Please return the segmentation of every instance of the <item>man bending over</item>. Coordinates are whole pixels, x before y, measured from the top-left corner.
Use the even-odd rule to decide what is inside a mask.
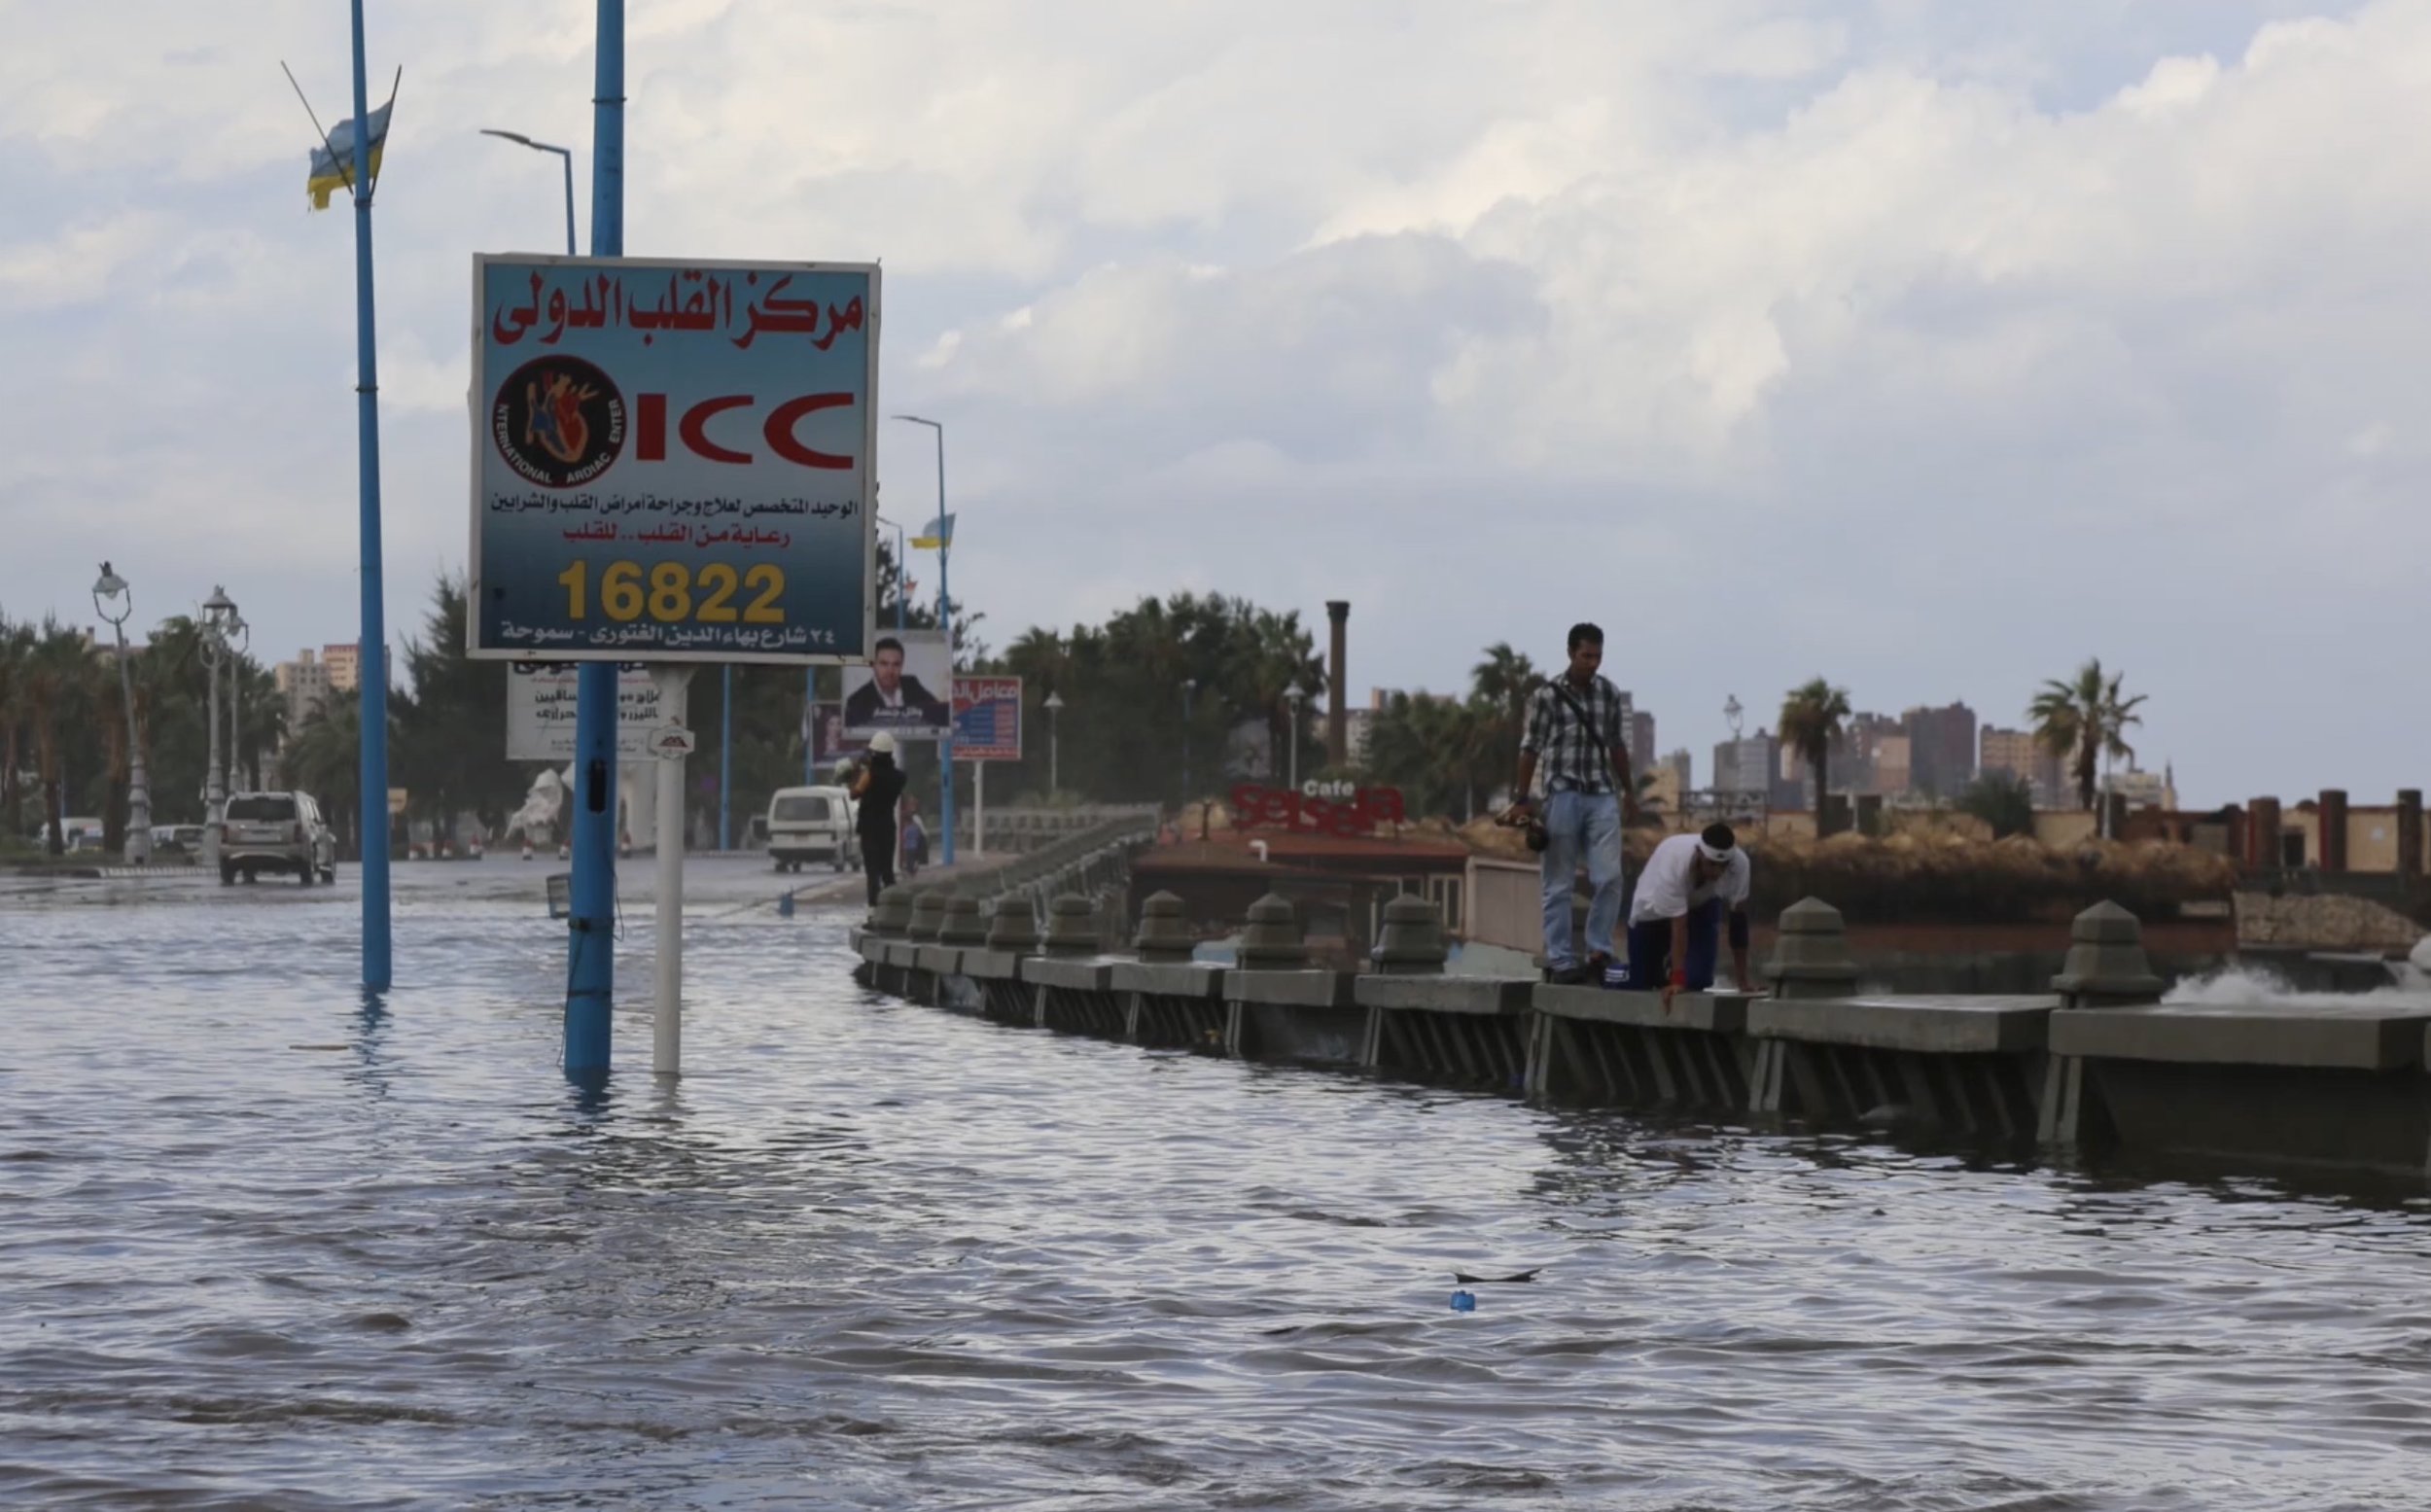
[[[1727,824],[1715,823],[1697,835],[1674,835],[1658,844],[1643,867],[1631,909],[1625,985],[1636,990],[1661,990],[1667,1008],[1678,990],[1709,990],[1717,973],[1719,938],[1725,914],[1738,989],[1753,991],[1748,962],[1749,935],[1746,906],[1751,891],[1751,862]]]

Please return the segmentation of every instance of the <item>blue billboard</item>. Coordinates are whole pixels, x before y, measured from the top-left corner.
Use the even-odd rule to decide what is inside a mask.
[[[542,660],[834,662],[866,658],[874,611],[872,499],[880,276],[875,264],[778,264],[482,255],[475,259],[471,654]]]

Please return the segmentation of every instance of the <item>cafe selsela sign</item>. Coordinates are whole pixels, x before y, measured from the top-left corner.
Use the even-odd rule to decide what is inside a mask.
[[[1328,834],[1345,838],[1373,835],[1382,825],[1399,826],[1407,823],[1403,794],[1395,788],[1364,788],[1346,782],[1311,781],[1296,791],[1244,783],[1233,788],[1228,796],[1236,829],[1278,829],[1292,833]]]

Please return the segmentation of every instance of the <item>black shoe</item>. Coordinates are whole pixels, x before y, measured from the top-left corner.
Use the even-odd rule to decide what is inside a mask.
[[[1546,979],[1552,985],[1585,985],[1594,979],[1590,968],[1584,966],[1577,966],[1551,971]]]

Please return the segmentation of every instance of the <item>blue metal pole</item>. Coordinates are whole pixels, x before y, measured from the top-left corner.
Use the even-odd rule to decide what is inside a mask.
[[[951,715],[953,669],[953,629],[951,616],[949,561],[952,530],[948,521],[942,424],[933,424],[937,453],[939,544],[940,567],[938,600],[940,624],[948,651],[947,687],[942,691],[948,706],[949,721],[939,743],[941,790],[940,820],[942,830],[941,860],[946,866],[954,865],[956,850],[956,773]]]
[[[383,576],[368,89],[363,1],[351,5],[353,98],[356,122],[354,178],[356,246],[360,498],[359,755],[363,985],[368,991],[386,992],[392,984],[391,894],[388,838],[388,781]]]
[[[597,1078],[610,1069],[614,980],[613,934],[616,896],[617,665],[610,661],[583,662],[579,675],[576,746],[577,781],[573,817],[568,990],[564,1033],[564,1067],[569,1077]],[[595,72],[592,256],[621,256],[623,151],[622,131],[624,19],[622,0],[598,0]]]
[[[731,852],[730,803],[732,738],[732,699],[733,678],[731,663],[722,668],[722,732],[720,781],[720,851]]]

